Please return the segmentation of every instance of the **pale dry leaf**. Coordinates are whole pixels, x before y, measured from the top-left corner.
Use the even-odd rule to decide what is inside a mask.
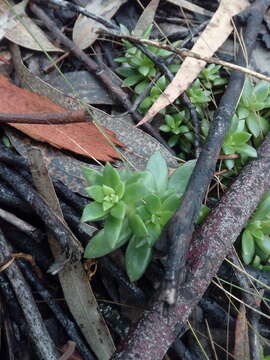
[[[157,8],[159,4],[160,0],[151,0],[150,2],[144,10],[139,19],[134,29],[133,34],[138,37],[142,36],[144,32],[147,28],[153,22]]]
[[[178,6],[188,10],[192,12],[198,13],[198,14],[207,16],[211,17],[213,14],[213,13],[197,5],[193,4],[192,3],[192,2],[185,0],[167,0],[171,3]]]
[[[11,30],[15,25],[16,27],[17,22],[15,18],[15,15],[11,13],[12,12],[8,9],[1,8],[1,5],[0,8],[0,40],[5,36],[6,32]]]
[[[15,24],[5,33],[5,37],[12,42],[26,48],[38,51],[57,52],[62,52],[63,50],[53,45],[48,39],[44,32],[37,26],[33,20],[26,15],[25,10],[28,0],[24,0],[19,3],[15,5],[10,1],[0,0],[0,12],[9,11],[13,15]]]
[[[205,57],[211,57],[226,40],[233,30],[231,20],[233,16],[242,11],[249,5],[247,0],[232,1],[222,0],[220,3],[219,7],[209,23],[191,50],[195,53],[197,53]],[[148,111],[139,124],[140,125],[146,122],[155,116],[160,111],[167,106],[173,103],[190,85],[197,77],[201,70],[205,67],[206,63],[203,61],[192,58],[186,58],[172,81]]]
[[[73,30],[73,40],[77,46],[78,46],[82,49],[85,49],[95,42],[98,36],[97,32],[96,34],[97,29],[104,28],[103,25],[85,16],[79,15],[79,16],[74,25]],[[116,13],[120,6],[126,2],[126,0],[92,0],[85,8],[90,12],[107,20],[110,20],[115,13]]]

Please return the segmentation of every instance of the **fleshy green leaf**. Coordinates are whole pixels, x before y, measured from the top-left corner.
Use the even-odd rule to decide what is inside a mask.
[[[140,73],[141,74],[144,76],[147,76],[149,73],[151,69],[149,66],[148,66],[142,65],[144,66],[140,66],[138,69],[138,70]]]
[[[239,119],[244,119],[248,117],[250,112],[251,111],[247,108],[243,106],[239,106],[239,109],[238,107],[237,112]]]
[[[89,242],[85,249],[84,256],[86,258],[97,258],[108,254],[109,253],[122,246],[127,242],[131,235],[131,230],[127,227],[125,227],[121,233],[121,234],[117,243],[113,249],[111,247],[111,243],[109,238],[104,236],[104,229],[103,229],[96,234]]]
[[[269,91],[269,83],[265,81],[260,81],[255,85],[254,89],[254,93],[256,97],[257,101],[262,103],[265,102],[266,98],[268,97]]]
[[[196,222],[196,224],[200,225],[204,220],[210,211],[210,210],[206,205],[202,205],[198,216]]]
[[[104,235],[108,240],[108,241],[111,245],[111,249],[114,249],[119,239],[120,234],[122,229],[123,223],[123,219],[119,219],[111,216],[109,216],[106,221],[104,227]]]
[[[85,189],[89,196],[95,200],[96,201],[101,203],[102,202],[104,198],[104,194],[102,186],[98,185],[95,185],[88,187]]]
[[[249,133],[245,132],[241,132],[233,134],[233,142],[238,145],[244,144],[250,139],[251,135]]]
[[[165,160],[159,152],[155,152],[148,160],[146,168],[152,173],[156,185],[156,189],[161,195],[167,189],[168,179],[168,170],[167,165]]]
[[[123,87],[126,86],[132,86],[136,84],[141,80],[143,79],[143,76],[142,75],[137,73],[137,74],[132,75],[128,77],[123,81],[122,85]]]
[[[103,210],[102,204],[96,202],[92,202],[89,204],[85,206],[87,207],[84,208],[81,220],[81,222],[93,221],[101,219],[106,215],[106,211]]]
[[[130,67],[125,66],[121,66],[123,67],[120,67],[116,69],[115,68],[116,73],[126,78],[137,74],[137,71]]]
[[[121,180],[120,181],[120,176],[117,170],[115,168],[114,169],[110,163],[106,163],[106,164],[103,171],[103,183],[108,186],[114,189],[120,184]]]
[[[158,196],[154,194],[151,194],[144,198],[146,208],[150,211],[149,212],[153,213],[159,210],[160,210],[161,206],[161,202],[159,197]]]
[[[126,190],[123,199],[123,201],[128,204],[130,203],[132,204],[145,197],[149,192],[149,191],[146,186],[142,183],[141,182],[137,182],[126,186]]]
[[[146,227],[143,221],[139,215],[138,214],[134,214],[130,216],[129,217],[129,223],[132,230],[135,235],[139,238],[144,237],[148,235],[148,232]]]
[[[126,212],[126,206],[124,202],[122,201],[121,201],[115,205],[110,212],[112,216],[118,219],[124,219]]]
[[[247,126],[251,133],[256,137],[258,137],[259,136],[261,132],[261,128],[260,128],[258,116],[254,113],[252,112],[246,119]]]
[[[171,128],[167,125],[161,125],[159,128],[160,130],[167,133],[171,131]]]
[[[165,210],[170,211],[174,213],[178,208],[180,204],[180,200],[179,196],[175,194],[172,194],[164,200],[161,206],[161,208],[164,212]]]
[[[253,158],[257,157],[257,153],[256,149],[251,146],[247,144],[243,144],[245,145],[240,145],[237,147],[238,153],[239,151],[241,156],[243,154],[248,156],[249,157],[255,157]]]
[[[255,252],[255,246],[253,237],[249,231],[247,230],[245,230],[242,235],[242,257],[245,263],[248,264],[251,262],[254,256]]]
[[[192,173],[196,163],[196,160],[191,160],[189,161],[188,161],[177,169],[174,172],[170,177],[169,180],[168,187],[175,190],[178,194],[182,194],[185,190],[190,177]]]
[[[125,258],[126,268],[128,276],[131,282],[138,280],[143,274],[145,271],[151,259],[151,248],[147,245],[142,246],[137,248],[136,246],[140,240],[133,237],[129,243],[126,251]]]
[[[269,256],[270,254],[270,237],[268,236],[264,236],[260,238],[255,238],[256,245],[267,255]]]
[[[143,80],[143,81],[137,84],[134,90],[136,94],[139,94],[137,95],[141,94],[144,89],[149,85],[149,81],[145,80]]]
[[[87,184],[91,186],[94,185],[101,185],[102,183],[102,175],[98,172],[95,170],[88,167],[82,167],[82,172],[86,180]]]

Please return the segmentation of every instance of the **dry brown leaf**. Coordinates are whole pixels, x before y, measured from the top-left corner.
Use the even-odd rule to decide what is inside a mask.
[[[78,19],[77,19],[73,28],[73,40],[81,49],[85,49],[88,47],[97,39],[98,35],[96,32],[97,29],[104,28],[101,24],[85,16],[79,15]],[[112,16],[116,13],[120,6],[126,2],[126,0],[92,0],[85,8],[90,12],[107,20],[110,20]]]
[[[103,136],[93,123],[81,123],[79,124],[53,125],[13,124],[9,124],[12,126],[37,140],[48,143],[58,148],[69,150],[78,154],[104,161],[111,161],[115,158],[119,158],[119,155],[109,143],[107,139]],[[64,108],[54,103],[46,97],[33,93],[28,90],[20,88],[9,82],[4,76],[0,76],[0,93],[1,99],[0,108],[0,112],[7,113],[11,112],[16,113],[31,113],[54,112],[61,112],[66,111]],[[112,132],[106,129],[106,133],[115,144],[122,145],[116,138]]]
[[[232,1],[222,0],[220,3],[219,7],[209,23],[191,50],[194,52],[206,57],[211,57],[229,36],[233,29],[231,22],[232,17],[246,8],[248,4],[247,0]],[[205,67],[206,63],[203,61],[192,58],[186,58],[183,62],[179,70],[172,81],[148,111],[144,118],[140,121],[139,125],[143,124],[155,116],[160,111],[167,106],[173,103],[190,85],[197,77],[201,70]]]
[[[236,321],[235,334],[234,355],[235,359],[240,360],[249,360],[250,358],[249,342],[248,331],[248,323],[246,317],[246,313],[245,306],[241,303],[239,312]]]
[[[57,52],[62,52],[63,50],[53,45],[48,39],[44,32],[26,15],[25,10],[28,0],[24,0],[12,7],[12,3],[10,0],[8,6],[6,0],[0,0],[0,14],[4,14],[7,10],[10,14],[13,22],[12,28],[5,33],[5,37],[9,40],[23,47],[38,51]]]
[[[139,37],[143,35],[144,32],[147,28],[153,22],[157,8],[159,4],[160,0],[151,0],[150,2],[144,10],[139,19],[137,23],[133,32],[134,36],[135,36]]]

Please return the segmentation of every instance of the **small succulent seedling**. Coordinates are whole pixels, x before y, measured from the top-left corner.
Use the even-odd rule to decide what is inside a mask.
[[[172,134],[168,140],[168,142],[169,146],[173,147],[174,146],[178,143],[180,138],[184,138],[188,140],[188,141],[192,143],[193,142],[193,138],[192,129],[188,126],[189,122],[187,121],[188,117],[188,116],[184,110],[182,111],[177,113],[165,115],[164,120],[165,118],[165,124],[161,125],[159,129],[163,132],[167,133]]]
[[[83,172],[89,186],[85,189],[93,201],[84,208],[81,221],[101,221],[102,228],[90,241],[85,250],[84,257],[89,258],[95,258],[103,256],[126,244],[125,260],[127,273],[131,281],[138,280],[144,272],[151,258],[152,249],[163,228],[179,206],[181,196],[185,190],[188,181],[195,164],[195,160],[189,161],[177,168],[170,177],[165,160],[158,152],[150,157],[145,171],[116,170],[108,162],[101,173],[89,168],[84,168]],[[203,207],[201,217],[206,214],[207,208]]]
[[[263,115],[263,110],[270,108],[270,98],[269,100],[270,87],[269,83],[264,81],[260,81],[254,86],[250,79],[246,79],[241,98],[237,110],[237,114],[240,120],[245,120],[246,126],[250,133],[256,138],[260,136],[265,136],[268,132],[270,128],[269,121],[267,121]]]
[[[222,147],[223,152],[227,155],[234,154],[239,154],[241,162],[244,163],[248,157],[257,157],[257,152],[255,148],[248,144],[249,141],[252,135],[246,131],[245,122],[244,120],[240,120],[236,115],[234,115],[231,124],[231,126],[225,137]],[[235,164],[235,160],[227,159],[225,163],[228,169],[232,169]]]
[[[258,207],[246,225],[241,237],[242,255],[243,260],[246,264],[250,264],[260,269],[266,270],[270,270],[270,191],[268,191],[261,201]]]
[[[212,88],[217,87],[223,86],[227,84],[227,79],[224,77],[220,76],[220,71],[221,65],[210,64],[201,71],[199,75],[199,79],[200,79],[204,87],[209,90],[212,90]]]

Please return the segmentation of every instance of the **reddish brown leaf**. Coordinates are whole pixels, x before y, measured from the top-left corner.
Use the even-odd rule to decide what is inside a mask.
[[[119,158],[118,154],[102,134],[93,123],[78,123],[74,124],[58,125],[9,124],[28,135],[36,140],[48,143],[55,147],[65,149],[85,156],[103,161],[111,161],[115,158]],[[54,103],[45,96],[41,96],[25,89],[20,88],[9,82],[4,76],[0,75],[0,112],[7,113],[31,113],[54,112],[63,112],[67,110]],[[115,134],[107,129],[105,129],[105,132],[113,143],[122,146],[124,145],[116,139]]]

